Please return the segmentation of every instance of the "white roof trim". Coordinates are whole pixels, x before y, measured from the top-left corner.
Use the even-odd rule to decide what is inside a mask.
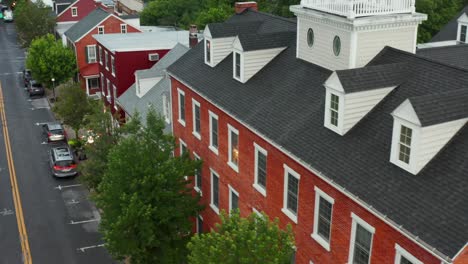
[[[392,116],[397,117],[413,124],[421,127],[421,123],[409,99],[406,99],[403,103],[398,106],[391,114]]]
[[[327,88],[344,93],[344,90],[340,80],[335,70],[325,82],[324,85]]]
[[[100,26],[106,20],[111,17],[115,17],[116,18],[122,22],[128,25],[127,26],[127,27],[130,26],[136,29],[141,32],[141,30],[129,24],[128,23],[117,16],[109,13],[108,16],[107,16],[103,19],[87,32],[80,37],[74,42],[79,42],[84,36],[88,35],[91,31]]]
[[[209,29],[209,25],[206,25],[203,33],[204,37],[207,38],[211,39],[212,37],[211,33]]]
[[[60,13],[56,16],[58,17],[61,16],[63,14],[77,3],[81,0],[78,0],[72,3],[69,3],[71,4]]]
[[[463,13],[457,20],[458,23],[461,23],[468,24],[468,17],[466,13]]]

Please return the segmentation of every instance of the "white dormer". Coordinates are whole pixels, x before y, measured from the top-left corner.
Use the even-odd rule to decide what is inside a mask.
[[[458,21],[457,36],[457,41],[463,42],[464,43],[468,43],[467,35],[468,27],[468,17],[466,13],[464,13],[458,18],[457,23]]]
[[[462,100],[468,97],[462,93],[457,94],[448,95],[452,97],[444,102],[447,96],[443,94],[441,95],[418,97],[406,100],[391,113],[394,118],[390,159],[392,163],[415,175],[419,173],[453,137],[468,121],[468,105],[464,106]]]
[[[150,89],[160,81],[161,81],[163,77],[161,76],[157,76],[149,78],[139,78],[137,72],[135,72],[135,79],[137,80],[135,84],[136,86],[136,95],[140,98],[144,96]]]
[[[324,84],[326,90],[324,118],[324,126],[341,135],[345,134],[351,129],[379,103],[386,96],[406,78],[406,69],[405,65],[399,64],[388,64],[384,65],[370,66],[364,68],[352,69],[350,70],[336,71],[330,76]]]
[[[297,16],[297,57],[331,70],[347,69],[364,66],[387,45],[398,49],[414,53],[416,49],[417,33],[418,24],[427,19],[427,15],[415,13],[414,1],[402,0],[379,0],[367,1],[345,0],[322,1],[314,0],[302,0],[300,5],[291,6],[290,10]]]
[[[218,37],[214,36],[210,31],[210,25],[206,25],[204,32],[204,58],[205,64],[210,65],[208,66],[214,67],[228,56],[232,51],[232,44],[236,36]]]

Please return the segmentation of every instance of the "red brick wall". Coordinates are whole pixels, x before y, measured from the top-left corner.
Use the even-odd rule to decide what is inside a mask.
[[[75,47],[76,47],[75,51],[78,67],[80,69],[87,65],[86,58],[85,47],[88,45],[97,45],[97,41],[91,35],[98,34],[98,30],[96,26],[94,29],[81,39],[77,42],[75,42]],[[113,16],[111,16],[99,24],[99,26],[103,25],[105,34],[112,33],[121,33],[120,25],[124,23],[119,19]],[[127,25],[127,32],[140,32],[140,30],[128,24]],[[81,82],[81,87],[86,90],[86,83]],[[98,50],[96,50],[97,55],[98,57]],[[96,75],[100,74],[96,71]],[[81,77],[80,80],[84,80]]]
[[[97,8],[96,4],[94,0],[79,0],[71,5],[68,9],[64,11],[61,15],[57,16],[57,23],[74,21],[79,21],[82,19],[94,10]],[[75,17],[72,16],[72,7],[77,7],[77,16]]]
[[[194,151],[203,159],[202,178],[202,201],[206,206],[206,210],[201,214],[204,220],[204,230],[209,230],[215,223],[219,221],[218,216],[209,206],[210,200],[210,168],[214,169],[220,177],[220,209],[228,210],[229,195],[228,184],[232,186],[239,194],[239,205],[242,217],[250,214],[253,207],[266,213],[271,217],[278,217],[282,226],[289,224],[293,226],[296,240],[298,264],[308,264],[311,259],[315,264],[330,263],[347,263],[349,253],[352,219],[351,211],[375,228],[371,257],[371,263],[387,264],[394,264],[395,258],[395,242],[426,264],[442,262],[414,243],[395,229],[384,222],[342,193],[318,177],[270,144],[208,102],[176,80],[172,78],[172,106],[173,132],[176,137],[182,139],[187,145],[190,152]],[[315,198],[315,185],[334,199],[331,235],[331,252],[326,250],[312,238]],[[283,164],[287,165],[301,175],[299,186],[298,224],[293,223],[281,210],[283,203],[284,171]],[[253,188],[254,178],[254,141],[267,151],[267,193],[265,197]],[[239,130],[239,174],[227,165],[228,157],[228,132],[227,123]],[[214,154],[209,148],[209,110],[218,115],[219,155]],[[192,135],[192,97],[201,104],[201,141]],[[182,126],[178,121],[178,97],[177,88],[181,88],[185,92],[186,126]]]
[[[468,242],[467,244],[454,260],[454,264],[468,264]]]

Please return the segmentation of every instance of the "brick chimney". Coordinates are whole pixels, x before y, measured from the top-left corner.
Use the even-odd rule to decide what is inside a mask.
[[[242,13],[244,10],[249,9],[256,11],[258,11],[258,9],[257,2],[253,1],[249,1],[251,2],[235,2],[235,13],[238,14]]]
[[[198,31],[197,26],[192,24],[189,29],[189,47],[191,48],[198,44]]]

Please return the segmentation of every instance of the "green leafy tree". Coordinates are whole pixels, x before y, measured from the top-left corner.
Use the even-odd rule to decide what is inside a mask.
[[[102,219],[100,226],[103,233],[108,251],[118,260],[128,257],[132,264],[163,263],[183,263],[187,255],[187,244],[192,225],[190,219],[196,216],[202,208],[199,204],[199,196],[192,196],[192,191],[187,185],[184,175],[193,175],[196,169],[201,165],[200,161],[191,160],[187,153],[181,157],[173,157],[172,153],[176,146],[174,137],[163,133],[165,124],[162,118],[156,115],[155,110],[150,110],[147,116],[146,126],[128,133],[110,150],[106,171],[95,199],[98,206],[103,210]]]
[[[57,100],[53,107],[53,111],[63,120],[64,124],[68,125],[75,131],[75,135],[78,135],[78,132],[85,123],[85,116],[91,111],[90,106],[89,99],[84,91],[80,88],[79,84],[68,83],[59,89],[60,96],[60,100]]]
[[[227,5],[222,5],[218,7],[210,7],[209,9],[199,12],[196,20],[196,24],[199,28],[203,29],[204,28],[206,24],[212,23],[223,22],[233,14],[234,10],[233,8]]]
[[[23,47],[29,47],[31,43],[34,39],[53,32],[55,24],[55,17],[50,15],[50,9],[40,0],[39,0],[34,3],[30,1],[17,1],[17,3],[14,14],[15,14],[15,22],[18,34],[19,41]]]
[[[144,25],[161,25],[174,26],[178,27],[187,28],[190,24],[194,22],[195,18],[201,7],[200,0],[156,0],[149,2],[141,14],[141,23]]]
[[[294,252],[294,239],[291,226],[287,226],[286,230],[280,229],[278,225],[280,221],[276,218],[272,223],[266,215],[260,216],[254,213],[246,218],[241,218],[238,211],[233,211],[230,216],[223,212],[221,215],[221,224],[216,224],[216,231],[193,236],[188,246],[190,252],[188,258],[190,264],[224,263],[225,264],[254,264],[258,263],[285,264],[290,262]]]
[[[57,85],[69,80],[76,72],[76,63],[73,51],[63,46],[61,42],[56,40],[52,34],[48,34],[44,36],[36,39],[31,44],[26,61],[26,65],[32,72],[34,79],[44,84],[49,88],[53,88],[52,85]],[[52,82],[52,77],[56,81]]]

